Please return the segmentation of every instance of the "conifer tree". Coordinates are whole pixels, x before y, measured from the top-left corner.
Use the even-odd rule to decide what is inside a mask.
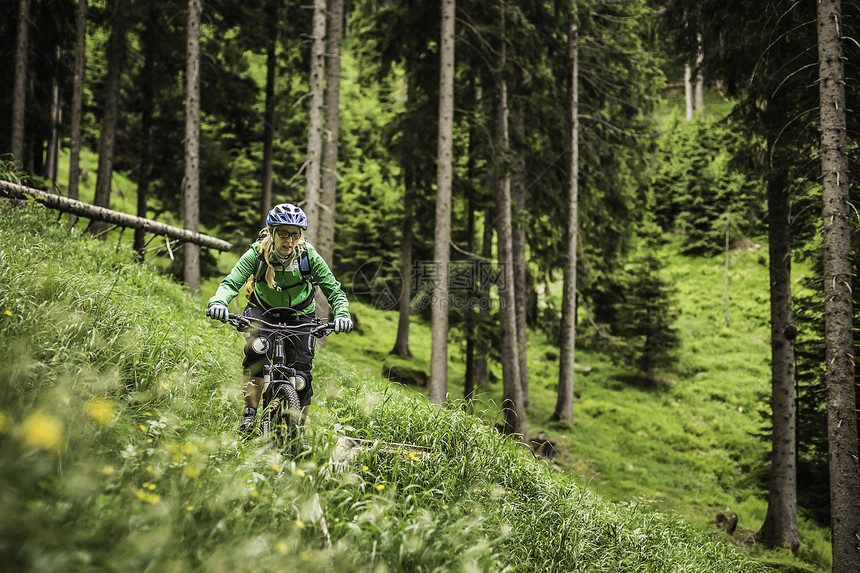
[[[860,460],[858,456],[858,415],[856,404],[854,349],[852,333],[853,318],[852,297],[851,209],[849,203],[849,180],[845,80],[841,0],[818,0],[819,107],[821,128],[820,152],[822,179],[825,317],[828,436],[831,493],[831,525],[833,537],[833,572],[848,573],[860,570]]]
[[[310,62],[309,89],[309,115],[308,128],[305,201],[304,209],[308,216],[308,227],[307,232],[310,237],[316,238],[316,232],[319,225],[319,210],[321,175],[323,116],[325,59],[324,58],[326,26],[326,0],[314,0],[312,39]]]
[[[494,117],[494,137],[495,153],[493,159],[496,204],[497,208],[496,226],[498,241],[497,251],[499,268],[502,278],[499,288],[499,315],[501,335],[501,357],[503,376],[503,394],[504,430],[506,434],[526,436],[527,430],[517,345],[517,335],[512,227],[511,177],[508,171],[506,157],[510,147],[509,128],[508,124],[509,110],[506,75],[507,59],[505,26],[507,15],[506,0],[500,0],[500,19],[499,63],[496,73],[496,103]]]
[[[659,255],[659,249],[655,239],[645,239],[645,243],[627,266],[619,287],[624,296],[617,313],[619,319],[612,332],[623,339],[629,358],[646,382],[653,385],[658,382],[660,373],[671,367],[677,356],[680,345],[680,336],[675,326],[678,314],[675,301],[676,293],[674,287],[660,274],[666,265]]]
[[[93,205],[110,208],[111,195],[120,100],[122,75],[126,54],[129,0],[114,0],[108,4],[112,9],[110,38],[108,42],[107,67],[107,74],[105,82],[104,106],[100,136],[96,186]],[[97,233],[106,228],[104,223],[93,221],[92,232]]]
[[[430,399],[439,403],[445,402],[447,396],[448,324],[448,291],[451,229],[451,203],[452,181],[455,50],[454,45],[456,0],[442,0],[440,67],[439,112],[436,218],[434,254],[431,367],[429,390]]]
[[[75,54],[74,74],[71,113],[71,124],[68,195],[70,199],[77,199],[80,175],[80,154],[82,139],[82,113],[83,91],[85,80],[86,58],[86,33],[88,0],[79,0],[77,16],[77,34]]]
[[[11,122],[12,128],[10,150],[13,157],[20,167],[23,161],[25,116],[26,104],[26,88],[28,73],[28,62],[30,15],[30,0],[19,0],[17,38],[16,47],[14,84],[12,114]]]
[[[199,170],[200,106],[200,33],[202,4],[202,0],[188,0],[188,13],[186,87],[185,169],[184,220],[184,228],[197,233],[199,222]],[[198,293],[200,286],[200,246],[189,243],[185,245],[184,262],[184,278],[187,288],[193,293]]]
[[[573,420],[576,310],[577,244],[579,221],[578,207],[579,175],[579,43],[578,12],[574,8],[572,16],[568,41],[571,64],[570,125],[570,156],[567,211],[568,219],[566,249],[567,259],[563,275],[562,311],[560,329],[561,334],[557,400],[551,420],[564,420],[569,422]]]

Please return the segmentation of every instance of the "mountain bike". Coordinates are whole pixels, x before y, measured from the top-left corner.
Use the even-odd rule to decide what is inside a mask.
[[[264,365],[264,387],[258,411],[263,412],[258,431],[266,443],[279,450],[297,455],[304,444],[304,433],[301,424],[302,409],[300,395],[307,387],[309,374],[286,365],[286,354],[287,342],[294,344],[299,335],[310,334],[318,338],[326,336],[334,331],[334,324],[315,319],[308,323],[289,324],[278,318],[279,312],[287,309],[275,308],[265,312],[260,319],[243,315],[228,314],[228,323],[247,336],[264,336],[269,347],[265,353],[269,363]]]

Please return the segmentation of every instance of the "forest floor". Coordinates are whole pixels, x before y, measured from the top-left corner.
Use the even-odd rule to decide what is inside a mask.
[[[738,515],[738,529],[728,538],[768,565],[801,570],[830,569],[829,530],[800,514],[799,522],[803,544],[796,556],[785,550],[768,551],[754,543],[753,535],[764,521],[767,505],[763,481],[769,469],[766,459],[771,447],[762,434],[766,428],[770,394],[768,276],[766,249],[752,243],[729,254],[727,278],[725,256],[702,259],[671,254],[675,246],[670,244],[666,274],[678,291],[679,319],[682,347],[675,367],[655,386],[643,386],[622,358],[596,346],[594,332],[581,335],[575,361],[588,371],[576,371],[573,424],[548,422],[555,406],[558,375],[558,348],[542,331],[530,328],[528,345],[530,404],[527,410],[529,436],[545,435],[555,443],[559,452],[553,463],[586,487],[606,498],[624,502],[642,502],[680,516],[703,530],[713,531],[718,514]],[[397,313],[352,303],[362,332],[353,336],[329,338],[327,352],[335,352],[370,375],[380,376],[384,367],[406,363],[412,368],[429,373],[430,325],[413,316],[410,333],[411,359],[389,356],[397,330]],[[478,390],[473,410],[490,425],[501,420],[501,367],[491,360],[491,386]],[[461,331],[453,328],[449,346],[449,395],[454,402],[462,398],[465,372],[465,348]],[[796,289],[805,271],[802,265],[794,265]],[[425,395],[424,389],[414,389],[416,394]]]

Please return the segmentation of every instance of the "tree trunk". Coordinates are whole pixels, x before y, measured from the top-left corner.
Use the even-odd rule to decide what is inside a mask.
[[[325,116],[325,137],[323,148],[321,177],[322,181],[321,200],[319,212],[319,226],[316,247],[325,260],[330,264],[332,260],[335,229],[337,174],[339,143],[339,106],[343,20],[343,0],[329,0],[330,16],[326,49],[328,54],[326,73]]]
[[[118,226],[136,229],[143,229],[147,232],[163,236],[183,242],[189,242],[221,251],[229,251],[234,247],[231,243],[212,237],[154,221],[133,216],[128,214],[99,207],[44,191],[27,187],[4,181],[0,181],[0,193],[17,199],[28,200],[33,198],[51,208],[64,212],[109,223]]]
[[[444,403],[447,395],[448,290],[451,228],[451,203],[453,163],[454,66],[455,0],[442,0],[442,13],[440,61],[440,83],[436,213],[434,256],[434,286],[432,304],[431,362],[429,388],[429,397],[433,402]]]
[[[791,273],[790,206],[786,172],[781,171],[773,175],[768,185],[768,214],[771,317],[772,427],[772,454],[770,487],[768,508],[764,523],[756,535],[756,539],[773,546],[788,546],[794,551],[799,547],[800,539],[797,522],[796,433],[794,347],[796,328],[793,324],[791,301]]]
[[[818,0],[818,25],[820,112],[821,134],[820,152],[822,171],[826,371],[833,566],[834,573],[860,572],[860,466],[858,462],[858,435],[852,333],[851,250],[850,233],[849,176],[846,136],[846,106],[841,4],[840,0]]]
[[[154,100],[155,64],[156,31],[158,24],[158,9],[156,3],[150,3],[147,8],[147,20],[144,31],[140,39],[142,47],[144,61],[140,84],[142,105],[141,122],[140,160],[138,169],[137,186],[137,216],[143,218],[147,217],[151,163],[151,157],[153,122],[155,104]],[[146,234],[143,229],[135,229],[133,243],[133,247],[139,260],[144,260],[144,254]]]
[[[314,0],[314,8],[312,36],[313,40],[310,60],[309,93],[310,97],[306,178],[306,189],[304,210],[308,217],[308,227],[307,232],[312,241],[316,240],[316,235],[319,224],[319,210],[318,206],[320,198],[322,142],[323,116],[322,112],[324,91],[323,83],[325,67],[324,41],[326,32],[326,0]]]
[[[701,119],[705,119],[704,88],[703,69],[702,69],[704,58],[704,50],[702,34],[698,32],[697,37],[697,48],[696,71],[695,100],[695,109],[699,111]]]
[[[275,92],[276,73],[277,63],[276,52],[279,41],[278,20],[277,16],[279,12],[278,3],[273,1],[270,5],[271,11],[269,15],[270,34],[269,43],[267,47],[265,101],[263,143],[262,192],[260,210],[259,228],[265,227],[267,214],[272,207],[273,151],[274,127]]]
[[[469,413],[473,413],[474,409],[473,403],[475,392],[475,369],[477,357],[476,350],[478,334],[478,311],[473,303],[477,302],[480,309],[480,285],[475,280],[470,286],[468,293],[470,303],[463,309],[464,317],[464,335],[466,344],[465,353],[464,392],[465,409]],[[479,195],[476,186],[468,185],[471,191],[467,196],[467,250],[473,254],[476,250],[476,205]],[[476,152],[477,128],[473,121],[469,126],[468,137],[467,181],[471,182],[476,181],[477,172],[476,163]],[[481,87],[476,78],[472,83],[476,103],[480,102]]]
[[[486,390],[490,385],[489,376],[489,367],[487,357],[490,351],[490,342],[481,330],[491,323],[489,304],[479,304],[477,320],[476,345],[473,371],[474,387]],[[493,250],[495,226],[495,212],[492,204],[488,204],[483,211],[483,227],[481,241],[481,256],[484,261],[491,261],[493,257]],[[491,285],[484,281],[478,281],[478,291],[476,295],[480,300],[489,301]],[[492,194],[496,188],[493,169],[485,169],[486,187]],[[486,98],[484,115],[491,121],[494,116],[494,98]],[[483,94],[483,86],[477,81],[475,98],[478,103],[484,101]]]
[[[475,388],[474,372],[476,327],[476,311],[470,303],[463,309],[464,317],[464,335],[466,344],[465,353],[464,394],[464,399],[467,413],[472,413]],[[467,203],[467,251],[474,252],[475,247],[475,210],[473,197],[469,196]],[[470,129],[469,146],[469,177],[471,181],[474,165],[472,144],[474,135]],[[468,293],[469,299],[474,300],[478,297],[475,289],[471,288]]]
[[[77,34],[74,69],[71,114],[70,154],[68,195],[70,199],[77,199],[79,195],[80,163],[80,151],[81,145],[83,89],[85,77],[86,35],[87,13],[88,4],[87,0],[79,0],[77,16]],[[70,215],[70,222],[74,223],[74,218]]]
[[[685,90],[686,114],[686,121],[691,122],[694,114],[692,78],[692,70],[690,65],[686,63],[685,68],[684,82]]]
[[[575,346],[578,231],[578,176],[579,172],[578,71],[579,58],[578,47],[578,15],[574,9],[574,19],[571,25],[569,40],[569,52],[572,65],[570,107],[571,133],[571,150],[568,186],[569,191],[568,200],[567,242],[566,247],[567,260],[563,271],[562,311],[558,391],[556,407],[550,419],[572,422],[573,418]]]
[[[411,356],[409,344],[411,304],[413,221],[413,211],[415,180],[414,162],[411,156],[409,146],[413,145],[414,139],[409,129],[404,134],[404,144],[407,148],[402,152],[403,162],[404,183],[403,216],[401,227],[401,250],[400,254],[401,268],[401,295],[399,300],[398,317],[398,328],[394,346],[390,353],[396,355],[407,357]],[[407,72],[406,87],[406,109],[414,100],[414,83]]]
[[[503,384],[502,408],[504,413],[504,432],[509,435],[526,436],[526,423],[519,366],[517,342],[511,207],[511,181],[505,165],[504,158],[509,147],[507,85],[504,75],[506,64],[506,52],[504,26],[506,16],[505,1],[501,1],[501,26],[502,33],[497,97],[498,101],[495,113],[495,145],[498,150],[494,162],[496,190],[498,252],[498,261],[501,278],[499,289],[499,311],[501,331],[501,357]]]
[[[51,181],[55,188],[57,184],[61,131],[62,112],[60,97],[60,69],[62,53],[62,48],[57,44],[52,81],[50,114],[51,122],[51,134],[47,152],[47,158],[45,168],[45,177]]]
[[[122,70],[125,56],[126,40],[126,23],[128,8],[128,0],[116,0],[113,4],[114,12],[112,18],[111,34],[108,42],[107,69],[105,84],[105,99],[100,138],[96,186],[93,204],[100,207],[109,208],[110,204],[116,130],[117,126]],[[105,229],[104,224],[96,221],[91,228],[96,235]]]
[[[339,146],[339,105],[343,24],[343,0],[329,0],[330,12],[327,45],[328,59],[326,69],[325,118],[325,137],[322,156],[321,191],[318,213],[319,221],[315,246],[322,257],[331,266],[334,244],[337,195],[337,169]],[[318,289],[316,301],[316,316],[321,317],[330,316],[329,304],[322,291]],[[318,341],[325,345],[325,337]]]
[[[396,338],[391,354],[407,357],[412,355],[409,346],[410,319],[411,309],[411,285],[413,221],[413,188],[414,182],[408,182],[404,190],[404,205],[402,227],[401,251],[400,255],[402,284],[398,312],[398,326]]]
[[[411,302],[412,243],[413,239],[413,210],[415,179],[413,161],[407,149],[403,156],[404,186],[403,211],[403,217],[401,225],[401,249],[400,253],[401,269],[401,295],[399,300],[398,317],[398,327],[395,342],[391,354],[407,357],[411,356],[409,345]],[[406,107],[410,104],[414,97],[414,82],[407,78],[406,95]],[[407,141],[411,142],[411,138],[408,134],[404,134]]]
[[[489,367],[487,357],[490,350],[490,343],[486,336],[478,334],[476,345],[476,357],[474,363],[474,378],[476,387],[484,389],[489,387]],[[494,223],[495,217],[493,208],[489,205],[484,212],[484,218],[481,254],[484,260],[491,260],[492,256],[494,232]],[[480,305],[479,314],[479,325],[487,325],[490,321],[490,311],[487,305]],[[489,300],[489,285],[482,285],[482,289],[487,288],[480,294],[485,300]],[[488,181],[492,184],[493,178],[489,176]],[[495,189],[494,185],[489,185],[488,189]]]
[[[199,225],[199,148],[200,126],[200,28],[202,5],[201,0],[188,0],[188,9],[186,92],[185,163],[184,229],[197,233]],[[200,266],[199,249],[197,245],[190,244],[185,246],[184,269],[184,280],[189,291],[196,295],[200,288]]]
[[[21,167],[23,163],[26,98],[26,91],[28,72],[29,35],[30,0],[19,0],[18,23],[15,59],[15,69],[13,93],[12,126],[10,150],[16,164]]]
[[[512,108],[512,122],[517,135],[516,140],[516,152],[512,182],[512,201],[515,214],[515,220],[512,232],[512,244],[516,246],[513,253],[514,288],[519,368],[524,408],[530,406],[528,367],[527,360],[527,298],[526,229],[525,223],[526,213],[526,164],[524,152],[525,136],[525,127],[524,110],[521,102],[514,101]]]

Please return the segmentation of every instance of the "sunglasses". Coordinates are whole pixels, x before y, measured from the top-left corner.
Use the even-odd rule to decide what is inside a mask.
[[[279,230],[274,232],[278,237],[284,240],[291,239],[295,241],[301,238],[302,234],[301,232],[295,232],[283,231]]]

